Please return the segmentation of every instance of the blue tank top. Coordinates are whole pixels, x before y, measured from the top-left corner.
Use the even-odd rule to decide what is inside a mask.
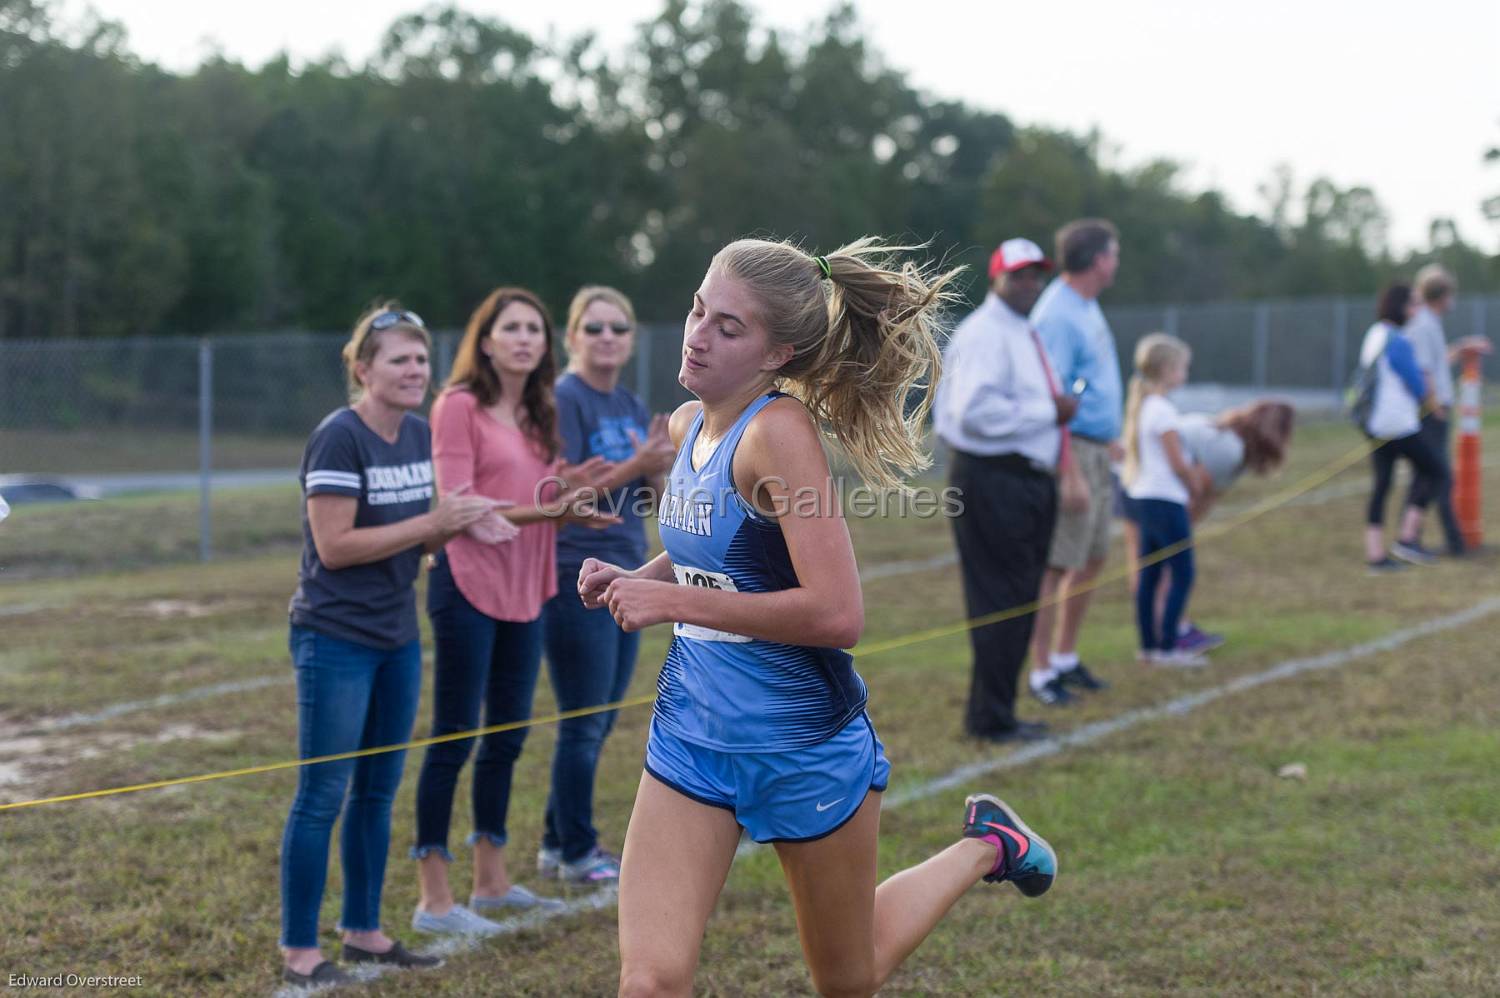
[[[695,744],[730,752],[778,751],[817,744],[832,736],[864,709],[868,693],[848,653],[840,649],[787,645],[678,622],[658,683],[655,720],[670,733]],[[678,583],[749,593],[771,592],[797,587],[798,581],[778,522],[759,514],[735,488],[732,469],[737,446],[751,420],[782,392],[770,392],[748,406],[700,469],[692,468],[692,451],[704,421],[699,411],[671,468],[658,513],[661,540],[672,562]]]

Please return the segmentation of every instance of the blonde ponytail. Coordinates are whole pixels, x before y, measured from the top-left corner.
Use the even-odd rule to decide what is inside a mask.
[[[749,286],[761,306],[760,314],[774,342],[793,347],[792,358],[778,371],[780,387],[802,400],[817,421],[832,434],[866,482],[878,488],[906,489],[903,478],[930,467],[931,457],[922,450],[923,425],[940,372],[941,352],[936,339],[940,311],[957,298],[949,285],[962,268],[941,273],[909,261],[897,264],[896,255],[921,247],[891,246],[867,236],[821,257],[812,257],[790,243],[742,239],[719,251],[712,265]],[[921,392],[911,405],[913,388]]]
[[[1125,457],[1121,474],[1122,484],[1128,488],[1135,482],[1140,466],[1139,418],[1145,395],[1162,387],[1170,370],[1191,358],[1191,349],[1181,339],[1162,332],[1154,332],[1143,337],[1136,346],[1133,357],[1135,370],[1130,379],[1125,408],[1123,432]]]
[[[1140,454],[1138,425],[1140,410],[1145,393],[1143,380],[1138,373],[1130,376],[1125,407],[1123,430],[1125,455],[1121,472],[1121,484],[1127,488],[1133,485],[1139,470]]]

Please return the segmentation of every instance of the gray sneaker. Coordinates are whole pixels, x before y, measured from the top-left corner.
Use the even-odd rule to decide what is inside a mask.
[[[1177,648],[1167,651],[1154,651],[1149,653],[1149,661],[1156,665],[1171,668],[1182,668],[1186,669],[1201,668],[1210,665],[1209,660],[1205,655]]]
[[[1438,560],[1436,555],[1414,542],[1405,543],[1397,541],[1391,545],[1390,554],[1395,558],[1413,565],[1426,566],[1435,564]]]
[[[596,846],[589,853],[575,862],[562,862],[559,872],[560,879],[573,884],[604,884],[618,881],[620,873],[620,858]]]
[[[483,911],[511,913],[523,911],[538,910],[542,911],[561,910],[567,906],[561,899],[539,896],[519,885],[512,885],[505,895],[497,897],[487,897],[471,894],[470,904],[475,910]]]
[[[503,931],[500,925],[476,914],[463,905],[455,903],[448,913],[441,916],[434,915],[419,907],[415,911],[411,923],[414,930],[431,934],[473,936],[484,936],[493,935]]]

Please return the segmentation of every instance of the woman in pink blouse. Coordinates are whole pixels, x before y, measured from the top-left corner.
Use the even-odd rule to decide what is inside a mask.
[[[540,663],[542,606],[556,592],[555,535],[560,522],[583,522],[603,526],[619,521],[614,517],[580,514],[573,498],[610,467],[602,458],[571,467],[561,467],[553,387],[556,375],[551,322],[540,299],[522,288],[500,288],[491,293],[471,316],[446,387],[432,408],[433,460],[439,495],[462,489],[515,505],[504,515],[521,530],[501,548],[462,536],[452,539],[437,556],[430,575],[428,603],[436,653],[433,736],[528,719]],[[513,767],[525,740],[525,727],[482,736],[473,778],[474,878],[469,907],[456,903],[447,877],[449,825],[456,782],[474,740],[462,739],[429,746],[422,765],[417,792],[417,836],[411,855],[419,861],[420,901],[412,922],[415,929],[434,933],[485,934],[499,927],[475,912],[524,909],[549,903],[510,881],[505,864],[506,820]]]

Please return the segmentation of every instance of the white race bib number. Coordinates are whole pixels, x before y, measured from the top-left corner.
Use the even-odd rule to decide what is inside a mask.
[[[679,585],[688,585],[733,592],[739,591],[731,578],[725,574],[674,564],[673,568]],[[740,643],[751,642],[751,637],[679,622],[674,625],[674,635],[700,640]]]

